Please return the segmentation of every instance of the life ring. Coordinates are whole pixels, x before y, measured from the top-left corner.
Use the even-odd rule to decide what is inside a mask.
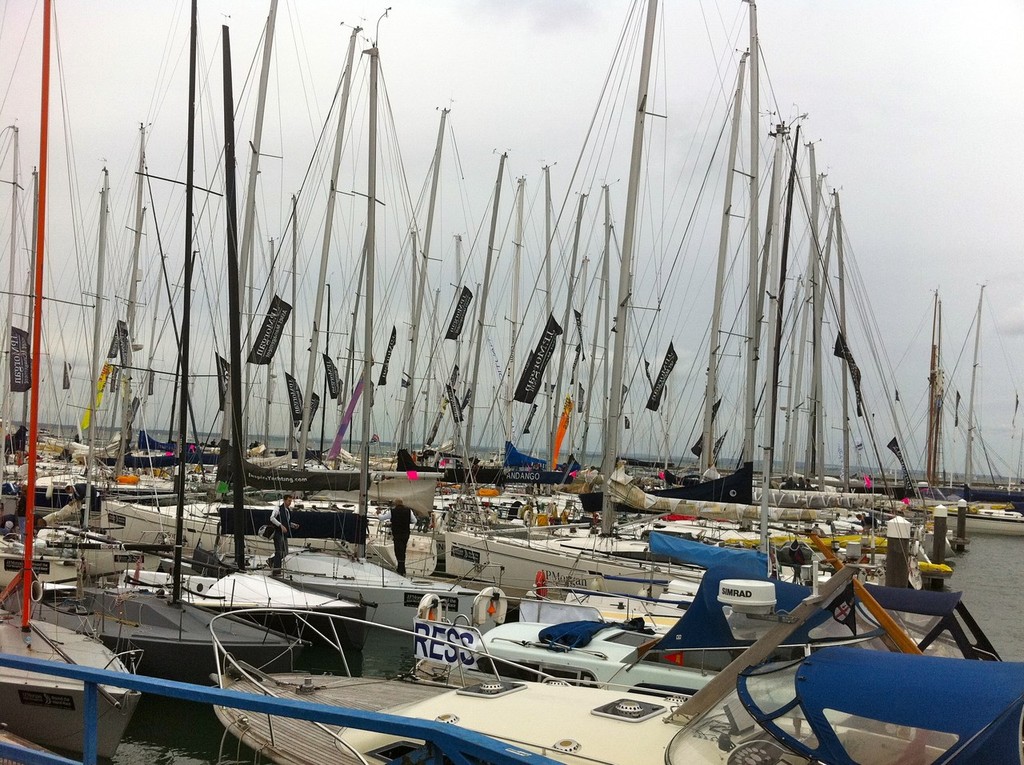
[[[437,621],[439,608],[441,604],[440,598],[434,594],[426,594],[421,599],[417,608],[417,618],[426,621]]]
[[[33,575],[30,587],[30,597],[33,602],[41,602],[43,595],[43,586],[41,581]]]
[[[483,624],[489,619],[498,624],[504,623],[507,612],[507,598],[500,588],[491,586],[482,590],[474,597],[472,612],[472,622],[475,627]]]
[[[543,570],[538,570],[535,576],[535,585],[534,589],[538,597],[545,598],[548,594],[548,590],[546,586],[546,576]]]

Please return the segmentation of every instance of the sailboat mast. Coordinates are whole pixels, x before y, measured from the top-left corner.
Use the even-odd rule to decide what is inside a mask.
[[[413,406],[419,388],[416,379],[419,351],[419,338],[421,329],[422,309],[427,280],[427,271],[435,212],[444,134],[449,109],[442,109],[432,166],[432,174],[427,216],[422,245],[422,256],[419,258],[414,245],[414,270],[417,262],[422,262],[419,272],[418,288],[415,292],[411,331],[411,343],[408,370],[408,384],[406,388],[399,442],[400,446],[409,446]]]
[[[755,439],[755,416],[757,392],[756,376],[759,351],[758,343],[760,318],[758,308],[760,301],[757,294],[759,249],[758,232],[759,220],[758,211],[759,163],[760,142],[759,137],[759,57],[756,6],[755,0],[748,0],[749,10],[750,97],[749,158],[750,166],[748,175],[749,195],[749,209],[747,225],[748,245],[748,291],[745,411],[745,433],[742,460],[747,461],[753,458]]]
[[[544,264],[545,286],[545,316],[551,316],[553,311],[552,286],[552,272],[551,267],[553,238],[552,205],[550,174],[550,166],[546,164],[543,168],[545,199],[545,245]],[[549,411],[554,411],[556,398],[552,378],[550,363],[545,370],[545,392]],[[547,443],[553,445],[557,424],[556,420],[550,420],[549,425]]]
[[[611,382],[608,394],[610,398],[609,417],[605,422],[602,470],[606,488],[603,494],[602,534],[609,535],[614,520],[610,487],[610,478],[616,466],[619,446],[619,428],[623,407],[623,375],[626,338],[628,331],[628,308],[631,300],[632,284],[632,262],[634,246],[645,121],[648,103],[649,81],[657,14],[657,0],[650,0],[648,5],[638,87],[624,222],[624,229],[617,296]]]
[[[715,437],[714,428],[715,404],[718,399],[717,391],[718,365],[720,345],[722,301],[724,289],[729,236],[732,219],[734,177],[740,130],[743,89],[748,53],[744,52],[740,58],[732,109],[732,119],[727,169],[726,175],[713,307],[709,343],[709,357],[703,425],[702,449],[699,461],[700,473],[714,466],[716,461],[714,451]]]
[[[821,432],[822,404],[822,373],[821,322],[823,309],[824,281],[818,249],[818,234],[820,222],[820,199],[813,141],[807,144],[811,186],[810,223],[813,234],[809,239],[808,271],[812,301],[813,319],[811,323],[811,374],[810,395],[803,471],[808,481],[817,474],[822,455],[819,449],[819,436]]]
[[[10,354],[14,312],[15,292],[13,288],[16,281],[17,225],[18,195],[19,187],[18,174],[19,152],[19,130],[17,126],[11,126],[12,134],[12,148],[13,166],[12,170],[11,231],[9,267],[9,284],[11,288],[7,297],[7,305],[5,331],[5,347]],[[10,382],[10,364],[3,364],[2,377],[4,382],[3,391],[2,436],[13,434],[12,423],[13,401]],[[3,460],[2,464],[6,464],[8,440],[5,436],[0,447]]]
[[[973,443],[975,423],[974,414],[975,395],[977,374],[979,363],[981,316],[984,287],[984,284],[980,288],[975,330],[973,362],[972,368],[971,383],[968,405],[968,418],[967,443],[964,473],[965,497],[968,501],[972,500],[971,489],[973,466]]]
[[[248,176],[241,238],[240,261],[240,283],[246,293],[246,322],[252,315],[252,296],[248,285],[251,279],[250,267],[252,256],[255,224],[256,190],[261,153],[261,144],[266,102],[266,96],[272,55],[278,0],[271,0],[266,26],[252,139],[250,143],[251,157]],[[243,414],[244,429],[239,439],[244,443],[249,432],[249,409],[247,396]],[[245,390],[250,390],[251,364],[245,364]],[[246,333],[247,345],[251,344],[251,335]],[[270,369],[268,364],[267,373],[269,382]]]
[[[104,167],[100,203],[95,301],[94,314],[93,341],[91,364],[91,384],[88,394],[87,415],[88,421],[88,446],[86,464],[86,484],[83,511],[86,521],[92,508],[95,443],[99,417],[96,410],[98,382],[100,378],[100,365],[102,337],[104,273],[105,269],[107,238],[107,224],[109,189],[108,171]]]
[[[245,525],[243,521],[245,479],[242,456],[244,434],[242,430],[242,389],[241,314],[241,282],[239,272],[238,231],[236,188],[236,167],[233,92],[229,27],[222,25],[224,100],[225,212],[226,216],[229,316],[230,411],[231,429],[232,488],[234,519],[235,566],[240,570],[245,570],[245,552],[244,545]]]
[[[361,27],[354,27],[351,34],[346,59],[341,98],[339,105],[338,126],[333,155],[329,197],[327,203],[324,237],[322,242],[319,274],[315,304],[313,314],[314,318],[310,342],[309,357],[306,382],[304,390],[302,417],[300,425],[300,445],[297,465],[301,468],[305,463],[310,425],[311,400],[318,357],[319,331],[319,324],[323,309],[323,297],[326,280],[331,237],[341,159],[341,155],[344,138],[356,38]],[[371,53],[371,61],[375,61],[375,54]]]
[[[941,421],[938,403],[942,394],[942,373],[940,365],[941,319],[941,302],[936,291],[933,301],[933,322],[929,374],[928,431],[926,457],[926,481],[933,486],[938,482],[938,466],[941,438]]]
[[[193,269],[193,224],[195,129],[197,38],[197,0],[192,0],[191,9],[187,122],[184,238],[184,247],[182,327],[180,336],[179,355],[180,402],[178,415],[175,534],[172,588],[172,603],[180,603],[181,591],[181,572],[183,545],[183,524],[187,467],[187,432],[189,408],[190,344],[190,325]]]
[[[576,334],[570,331],[570,323],[572,316],[577,264],[583,215],[587,194],[580,194],[571,253],[570,266],[567,276],[567,291],[565,309],[563,313],[562,332],[557,373],[555,379],[556,389],[562,385],[567,349],[571,339]],[[556,395],[552,415],[552,431],[557,430],[563,409],[563,396]],[[550,467],[552,471],[556,470],[558,457],[553,440],[549,442],[550,454]]]
[[[516,216],[512,281],[511,307],[509,319],[510,329],[510,341],[509,360],[506,372],[506,418],[505,437],[513,441],[513,405],[514,391],[517,378],[516,355],[516,347],[520,329],[520,301],[525,191],[526,178],[521,176],[517,182],[516,207]]]
[[[494,198],[488,239],[485,272],[481,298],[477,316],[477,324],[474,342],[474,354],[472,374],[469,380],[469,400],[464,437],[464,449],[468,454],[472,449],[472,442],[475,404],[476,394],[479,382],[479,373],[481,354],[484,342],[485,323],[487,318],[486,309],[491,279],[497,223],[504,167],[507,159],[507,153],[501,154],[494,192]]]
[[[372,378],[372,350],[373,328],[376,203],[377,121],[379,52],[374,41],[371,48],[363,52],[370,56],[368,156],[367,199],[367,227],[365,253],[365,283],[366,301],[364,319],[363,395],[361,405],[361,455],[360,470],[359,511],[364,520],[368,514],[369,492],[369,468],[371,413],[373,399]],[[360,541],[359,558],[365,557],[365,539]]]
[[[840,330],[844,338],[848,338],[846,322],[845,263],[844,256],[843,232],[839,192],[834,190],[832,194],[833,198],[833,208],[835,212],[835,222],[834,226],[837,250],[837,275],[839,295],[839,314]],[[850,492],[850,433],[849,410],[849,374],[842,374],[842,415],[843,473],[844,491]]]
[[[579,458],[581,462],[586,459],[590,418],[591,402],[594,398],[593,378],[596,365],[598,340],[604,324],[604,337],[608,336],[607,315],[610,246],[611,236],[610,192],[607,183],[602,188],[604,215],[604,244],[601,263],[601,282],[591,346],[590,363],[588,367],[587,386],[583,403],[583,432]],[[603,366],[605,375],[608,370],[606,362]],[[608,398],[601,397],[606,402]]]
[[[291,254],[291,303],[294,309],[297,305],[297,233],[298,229],[297,210],[297,198],[293,193],[291,197],[292,219]],[[290,347],[289,373],[294,380],[296,370],[296,347],[297,343],[296,324],[294,318],[290,323],[291,342]],[[286,447],[290,455],[295,447],[294,427],[290,413],[287,418],[287,442]]]
[[[134,358],[136,308],[139,276],[139,259],[145,210],[143,206],[143,187],[145,167],[145,126],[139,125],[140,143],[135,212],[135,221],[128,300],[126,314],[127,334],[126,344],[127,349],[125,366],[122,370],[121,380],[122,392],[122,419],[120,433],[120,441],[115,472],[119,475],[123,472],[126,453],[129,447],[129,430],[131,426],[132,413],[130,404]]]
[[[39,196],[36,233],[37,249],[34,265],[34,283],[32,320],[30,405],[26,491],[26,520],[22,577],[22,631],[27,642],[31,640],[30,615],[32,608],[31,593],[35,495],[39,422],[39,407],[42,311],[44,250],[45,246],[46,192],[48,137],[48,105],[50,72],[51,0],[44,0],[41,92],[39,182]]]

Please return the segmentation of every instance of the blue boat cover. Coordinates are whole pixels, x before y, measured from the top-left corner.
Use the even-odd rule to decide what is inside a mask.
[[[541,471],[546,464],[545,460],[518,451],[512,442],[505,441],[505,450],[504,467],[509,468],[515,468],[532,467]],[[569,462],[558,466],[558,470],[564,473],[579,470],[581,465],[572,457],[570,457]]]
[[[792,694],[813,730],[813,736],[804,729],[798,741],[772,722],[773,717],[793,711],[777,691],[771,694],[771,709],[760,709],[749,692],[767,668],[746,670],[738,681],[739,696],[748,712],[785,745],[817,762],[850,765],[854,763],[826,718],[826,711],[890,725],[945,732],[956,736],[958,741],[935,759],[935,763],[993,764],[1021,762],[1021,717],[1024,706],[1024,663],[988,662],[884,652],[846,647],[822,648],[799,664]],[[907,747],[908,756],[920,746],[920,762],[933,762],[925,757],[924,745],[934,746],[938,741],[921,733]]]
[[[549,649],[557,651],[564,651],[588,645],[597,633],[614,625],[605,622],[584,620],[567,622],[551,625],[543,628],[538,635],[540,642],[545,643]]]
[[[650,549],[652,553],[668,556],[678,563],[694,565],[709,569],[724,567],[731,568],[735,577],[739,571],[742,578],[763,578],[768,570],[767,556],[762,552],[754,550],[735,548],[718,547],[681,538],[673,535],[654,532],[649,537]]]
[[[138,449],[146,451],[161,451],[173,453],[177,446],[171,442],[161,442],[149,436],[146,430],[140,430],[138,436]]]
[[[792,583],[769,579],[764,576],[751,576],[742,569],[720,567],[705,573],[692,603],[679,620],[659,642],[656,649],[670,651],[750,646],[751,642],[738,640],[734,637],[725,616],[722,605],[718,600],[719,584],[724,579],[739,579],[771,582],[775,588],[777,612],[788,612],[792,610],[811,594],[811,588]],[[785,642],[792,644],[811,642],[809,632],[832,616],[830,611],[824,610],[811,618]]]

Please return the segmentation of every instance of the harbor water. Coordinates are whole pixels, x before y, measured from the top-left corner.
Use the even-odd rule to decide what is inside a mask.
[[[146,697],[140,704],[124,740],[112,762],[118,765],[214,765],[227,765],[262,762],[255,753],[239,745],[234,737],[226,733],[209,707],[166,699]],[[977,536],[971,539],[967,553],[953,559],[955,571],[947,586],[964,592],[964,601],[1005,661],[1024,661],[1024,637],[1020,629],[1020,616],[1024,611],[1024,589],[1016,584],[1017,567],[1023,567],[1024,538]],[[379,676],[393,675],[411,662],[412,646],[399,636],[374,629],[362,654],[350,658],[352,673]],[[305,668],[315,672],[336,668],[331,655],[314,651],[307,657]]]

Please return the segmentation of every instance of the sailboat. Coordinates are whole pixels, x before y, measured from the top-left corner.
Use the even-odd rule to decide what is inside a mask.
[[[46,187],[51,21],[51,1],[46,0],[43,13],[42,106],[40,125],[39,198],[32,326],[31,381],[29,415],[25,545],[19,580],[21,592],[20,613],[6,613],[0,619],[0,649],[7,653],[68,664],[78,664],[124,672],[129,671],[119,658],[94,638],[51,625],[31,621],[32,596],[40,597],[41,587],[33,573],[34,500],[38,457],[41,337],[46,221]],[[96,755],[111,757],[117,748],[140,699],[138,692],[101,685],[98,696],[98,731],[88,731],[81,711],[87,707],[85,685],[79,681],[17,670],[0,670],[0,722],[12,732],[41,745],[79,752],[94,760]]]

